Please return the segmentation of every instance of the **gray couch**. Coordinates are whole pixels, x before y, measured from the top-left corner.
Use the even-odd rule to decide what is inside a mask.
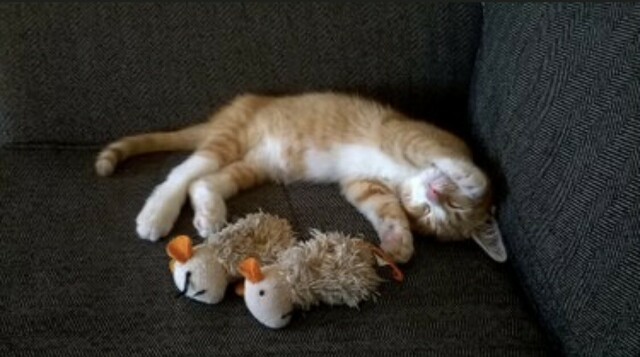
[[[510,5],[385,3],[381,4],[152,4],[0,5],[0,355],[186,355],[326,355],[580,355],[639,356],[640,343],[640,6],[632,4]],[[185,155],[155,154],[126,161],[111,178],[98,178],[92,170],[98,147],[122,135],[175,128],[203,119],[224,102],[241,92],[286,93],[324,89],[360,93],[386,102],[411,115],[432,121],[466,138],[497,186],[498,215],[511,259],[504,265],[493,263],[471,242],[444,244],[416,236],[416,257],[403,268],[407,278],[403,284],[384,284],[378,302],[365,303],[358,309],[324,306],[296,315],[288,329],[272,332],[254,321],[239,298],[230,293],[220,305],[208,306],[175,297],[176,290],[168,272],[164,243],[148,243],[135,237],[134,219],[149,192]],[[273,185],[255,189],[230,200],[231,218],[261,209],[289,218],[300,233],[312,227],[376,236],[365,220],[339,196],[336,186],[298,184],[288,187]],[[188,207],[172,233],[195,234]]]

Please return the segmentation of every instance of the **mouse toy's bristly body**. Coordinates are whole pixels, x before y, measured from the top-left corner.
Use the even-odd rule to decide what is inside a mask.
[[[172,258],[170,266],[173,279],[181,295],[204,303],[215,304],[223,299],[227,285],[241,278],[238,267],[241,262],[248,257],[255,257],[267,262],[274,262],[278,254],[296,243],[294,232],[287,220],[272,215],[261,213],[254,213],[247,216],[224,228],[219,232],[210,236],[207,241],[196,246],[192,246],[192,240],[186,236],[180,236],[173,239],[167,246],[167,252]]]
[[[356,96],[333,93],[310,93],[301,95],[277,97],[253,95],[240,96],[214,114],[208,122],[173,132],[146,134],[124,138],[107,146],[98,156],[95,166],[99,175],[111,175],[119,161],[146,152],[177,150],[193,150],[194,154],[171,171],[166,180],[155,188],[136,219],[138,233],[141,238],[155,241],[169,233],[188,196],[194,209],[194,224],[201,236],[207,236],[220,228],[226,219],[225,200],[238,193],[269,181],[288,183],[298,181],[339,183],[343,194],[371,223],[377,231],[382,248],[398,262],[407,262],[414,252],[412,231],[434,236],[443,240],[475,239],[495,260],[504,261],[506,256],[497,225],[491,214],[491,195],[488,178],[473,162],[471,152],[462,140],[452,134],[426,122],[414,120],[382,104]]]
[[[350,307],[357,307],[359,303],[376,298],[378,285],[384,281],[377,273],[377,257],[386,258],[386,254],[371,244],[359,238],[353,238],[336,232],[324,233],[314,230],[312,234],[313,238],[305,242],[300,242],[279,254],[278,259],[271,264],[265,264],[254,258],[249,258],[241,263],[240,270],[245,279],[243,293],[247,307],[256,319],[270,328],[280,328],[286,326],[291,320],[293,309],[307,310],[314,306],[322,303],[332,305],[346,305]],[[393,264],[395,274],[394,278],[401,281],[403,276]]]

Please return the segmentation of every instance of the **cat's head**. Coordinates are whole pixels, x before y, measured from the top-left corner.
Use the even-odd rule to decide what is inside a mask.
[[[484,183],[480,182],[478,187],[473,190],[465,190],[460,188],[448,177],[438,170],[430,169],[408,180],[402,185],[400,194],[401,202],[409,217],[412,225],[412,229],[423,234],[436,236],[440,240],[459,240],[471,238],[475,240],[492,259],[501,262],[506,261],[506,254],[499,228],[493,216],[493,210],[490,189],[487,178],[483,177]]]

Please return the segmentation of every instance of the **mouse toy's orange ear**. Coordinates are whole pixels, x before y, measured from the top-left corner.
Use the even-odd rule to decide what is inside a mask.
[[[261,270],[260,264],[258,260],[251,257],[244,260],[240,265],[238,270],[246,279],[253,283],[256,283],[263,280],[264,276]]]
[[[191,238],[185,235],[181,235],[171,240],[168,244],[166,248],[167,254],[172,258],[176,260],[181,263],[184,263],[190,259],[193,255],[193,244]]]

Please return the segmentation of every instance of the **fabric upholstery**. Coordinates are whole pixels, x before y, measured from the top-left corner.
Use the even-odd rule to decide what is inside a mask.
[[[500,354],[517,356],[546,355],[549,346],[535,316],[529,311],[507,265],[494,264],[473,243],[437,244],[425,238],[417,239],[416,261],[405,266],[406,282],[383,284],[379,299],[355,309],[323,306],[297,316],[287,329],[276,332],[265,329],[250,316],[241,299],[229,294],[224,302],[214,307],[175,298],[176,290],[170,277],[163,242],[143,242],[135,236],[134,218],[151,190],[184,156],[156,154],[134,159],[121,165],[112,178],[98,178],[92,170],[98,144],[128,134],[179,127],[203,119],[226,100],[243,91],[275,93],[328,89],[363,93],[388,102],[409,113],[433,119],[464,133],[468,86],[480,35],[481,7],[477,4],[225,4],[26,4],[0,5],[0,142],[5,148],[0,150],[0,227],[0,355],[160,355],[310,355],[314,354],[479,356]],[[229,201],[230,219],[261,209],[290,219],[300,233],[313,228],[359,233],[373,241],[375,234],[363,217],[340,197],[336,186],[296,185],[289,187],[270,185],[247,192]],[[192,212],[187,206],[171,234],[196,234],[191,224]]]
[[[480,33],[481,9],[479,4],[424,4],[416,3],[340,4],[192,3],[185,4],[43,4],[0,5],[0,75],[2,79],[0,110],[4,118],[0,123],[0,143],[101,143],[121,136],[145,131],[177,128],[206,118],[213,110],[240,93],[251,91],[263,93],[291,93],[309,90],[338,90],[366,94],[395,105],[410,113],[447,122],[466,113],[467,89]]]
[[[175,297],[177,292],[169,272],[164,240],[157,243],[142,241],[135,236],[134,218],[150,191],[184,156],[159,154],[133,159],[123,164],[112,178],[98,178],[92,171],[95,149],[22,149],[0,150],[0,167],[12,169],[0,171],[2,204],[0,208],[0,286],[0,355],[189,355],[328,355],[401,355],[480,356],[484,355],[539,356],[547,354],[547,342],[534,317],[525,304],[507,266],[494,263],[472,243],[439,244],[425,238],[416,239],[417,256],[414,262],[403,267],[407,279],[402,285],[391,281],[382,285],[377,302],[366,302],[357,309],[323,306],[295,316],[290,326],[280,331],[268,330],[252,318],[241,299],[229,292],[222,304],[211,306]],[[229,208],[231,218],[261,209],[290,219],[300,233],[312,227],[363,234],[372,241],[375,236],[368,223],[341,198],[335,186],[299,185],[288,187],[272,185],[249,191],[231,200]],[[191,225],[192,211],[186,208],[172,234],[197,234]],[[389,270],[381,270],[382,275],[390,279]]]
[[[499,185],[499,217],[517,275],[540,317],[567,355],[598,356],[639,356],[640,350],[640,164],[640,6],[636,4],[498,4],[485,6],[482,46],[477,58],[471,105],[477,143],[487,151],[487,160]]]

